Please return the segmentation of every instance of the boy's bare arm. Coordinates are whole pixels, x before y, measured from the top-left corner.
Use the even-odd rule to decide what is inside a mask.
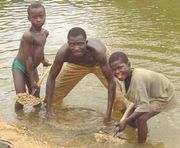
[[[52,114],[51,106],[52,102],[53,93],[54,93],[55,84],[55,80],[57,76],[61,70],[62,67],[64,62],[64,55],[62,53],[58,52],[56,55],[55,59],[52,66],[47,80],[46,87],[46,95],[47,107],[46,105],[47,109],[47,116],[51,116]]]
[[[131,115],[123,120],[119,120],[121,121],[117,124],[116,125],[116,132],[120,132],[123,131],[128,123],[132,122],[132,121],[137,119],[141,116],[147,112],[133,112]]]
[[[43,66],[44,66],[47,67],[45,66],[50,66],[51,64],[47,58],[45,58],[44,54],[43,57],[41,64],[42,62]],[[46,38],[48,37],[49,33],[48,31],[44,29],[44,31]]]
[[[116,88],[116,84],[112,74],[110,68],[108,64],[107,58],[105,52],[101,53],[99,53],[99,55],[97,57],[100,64],[100,65],[102,72],[104,75],[108,83],[108,100],[107,109],[106,113],[105,122],[107,122],[111,120],[111,117],[112,109],[114,101]]]
[[[37,87],[36,82],[34,78],[33,69],[34,71],[33,60],[33,50],[34,50],[33,46],[34,42],[32,34],[29,32],[25,32],[22,38],[23,44],[23,51],[26,61],[26,69],[29,75],[30,80],[32,89],[34,87],[36,88]]]

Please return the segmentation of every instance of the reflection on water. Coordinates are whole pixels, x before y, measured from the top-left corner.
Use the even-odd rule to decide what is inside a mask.
[[[110,1],[106,0],[47,0],[42,2],[46,9],[47,19],[44,27],[50,32],[45,49],[48,58],[52,61],[58,49],[66,40],[67,33],[70,28],[76,26],[81,26],[86,30],[89,37],[97,37],[110,48],[114,51],[124,51],[129,55],[134,67],[142,67],[163,73],[171,80],[174,85],[179,97],[180,95],[180,24],[180,5],[179,0],[174,0],[170,1],[166,0],[153,0],[149,1],[145,0],[141,1],[133,0],[114,0]],[[47,121],[44,110],[38,111],[28,107],[18,117],[14,112],[14,98],[15,93],[11,73],[11,64],[17,52],[20,39],[23,33],[30,25],[27,19],[27,15],[26,10],[31,0],[15,0],[11,1],[5,0],[1,0],[0,3],[0,84],[0,117],[4,118],[10,121],[25,125],[33,131],[36,138],[37,133],[59,146],[63,145],[67,146],[102,147],[106,147],[107,145],[96,143],[92,135],[98,130],[104,126],[102,122],[106,107],[106,91],[99,82],[93,75],[89,75],[80,82],[76,88],[67,96],[61,109],[56,112],[55,120]],[[154,118],[150,122],[149,136],[146,147],[178,147],[178,140],[180,140],[180,128],[179,108],[177,108],[167,113],[163,113]],[[132,128],[127,128],[126,132],[128,137],[128,141],[134,146],[136,139],[136,133]],[[43,82],[41,94],[44,97],[45,86],[45,82]]]

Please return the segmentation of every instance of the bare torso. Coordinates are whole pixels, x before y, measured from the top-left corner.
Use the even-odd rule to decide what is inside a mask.
[[[115,95],[115,91],[116,85],[109,67],[106,52],[106,48],[99,40],[93,39],[89,39],[84,42],[84,37],[81,35],[78,36],[69,38],[68,43],[67,43],[62,46],[57,53],[51,69],[48,78],[46,88],[47,111],[48,116],[52,114],[51,107],[52,99],[55,87],[55,80],[58,75],[61,71],[64,62],[66,62],[80,65],[88,67],[90,67],[94,66],[98,64],[102,72],[102,73],[106,79],[108,84],[108,102],[107,111],[105,119],[105,121],[110,121],[111,117],[112,108],[114,100]]]
[[[65,50],[63,52],[64,56],[65,54],[64,58],[64,62],[67,62],[80,65],[85,66],[93,66],[99,64],[99,58],[106,56],[105,53],[106,53],[106,49],[98,40],[94,39],[88,39],[87,47],[86,48],[84,52],[84,55],[80,58],[74,57],[70,50],[68,50],[68,45],[65,45],[63,49],[61,50]]]
[[[32,57],[33,65],[34,68],[38,66],[42,61],[44,57],[44,48],[46,41],[46,39],[48,35],[48,31],[44,29],[42,29],[41,32],[37,32],[35,33],[29,30],[26,32],[24,34],[21,40],[19,51],[16,57],[21,63],[22,64],[25,66],[26,64],[27,57],[30,56],[29,54],[28,56],[29,51],[27,50],[31,50],[31,56]],[[27,41],[26,34],[29,34],[27,35],[30,40],[32,40],[32,44],[28,44]]]

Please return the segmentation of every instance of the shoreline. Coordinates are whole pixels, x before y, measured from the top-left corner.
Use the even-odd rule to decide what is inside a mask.
[[[9,123],[2,119],[0,119],[0,140],[4,140],[10,142],[13,146],[13,148],[26,148],[24,147],[33,148],[51,148],[55,147],[54,145],[50,144],[45,140],[41,139],[36,139],[31,136],[30,135],[31,132],[27,130],[28,129],[22,127],[18,127],[17,125]]]

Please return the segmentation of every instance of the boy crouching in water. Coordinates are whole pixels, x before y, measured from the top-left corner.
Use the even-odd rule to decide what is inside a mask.
[[[39,80],[38,74],[37,67],[41,62],[44,66],[48,66],[50,65],[46,59],[44,57],[44,48],[48,34],[49,34],[47,30],[43,29],[42,26],[44,25],[46,17],[45,10],[44,6],[43,5],[34,3],[36,4],[31,4],[28,8],[27,13],[28,11],[28,19],[31,23],[31,25],[30,29],[26,31],[23,35],[21,39],[20,45],[18,53],[13,62],[12,67],[12,71],[14,83],[16,94],[21,93],[25,93],[26,91],[26,86],[27,84],[28,92],[31,93],[35,89],[37,89],[34,95],[34,96],[39,97],[40,91],[40,89],[36,82]],[[15,110],[18,110],[23,109],[23,105],[17,102],[15,104]]]
[[[116,126],[116,132],[120,132],[124,130],[127,124],[136,128],[137,128],[138,132],[138,143],[145,143],[146,141],[148,129],[147,122],[150,118],[160,113],[164,108],[168,108],[175,104],[176,100],[175,99],[175,92],[173,86],[169,80],[163,75],[159,73],[152,71],[144,69],[136,68],[132,68],[129,60],[127,56],[127,55],[122,52],[114,52],[109,59],[109,61],[110,67],[114,76],[118,78],[119,80],[124,82],[125,88],[125,95],[126,97],[129,101],[134,103],[134,105],[129,106],[127,110],[129,110],[129,114],[128,115],[125,119],[120,121]]]

